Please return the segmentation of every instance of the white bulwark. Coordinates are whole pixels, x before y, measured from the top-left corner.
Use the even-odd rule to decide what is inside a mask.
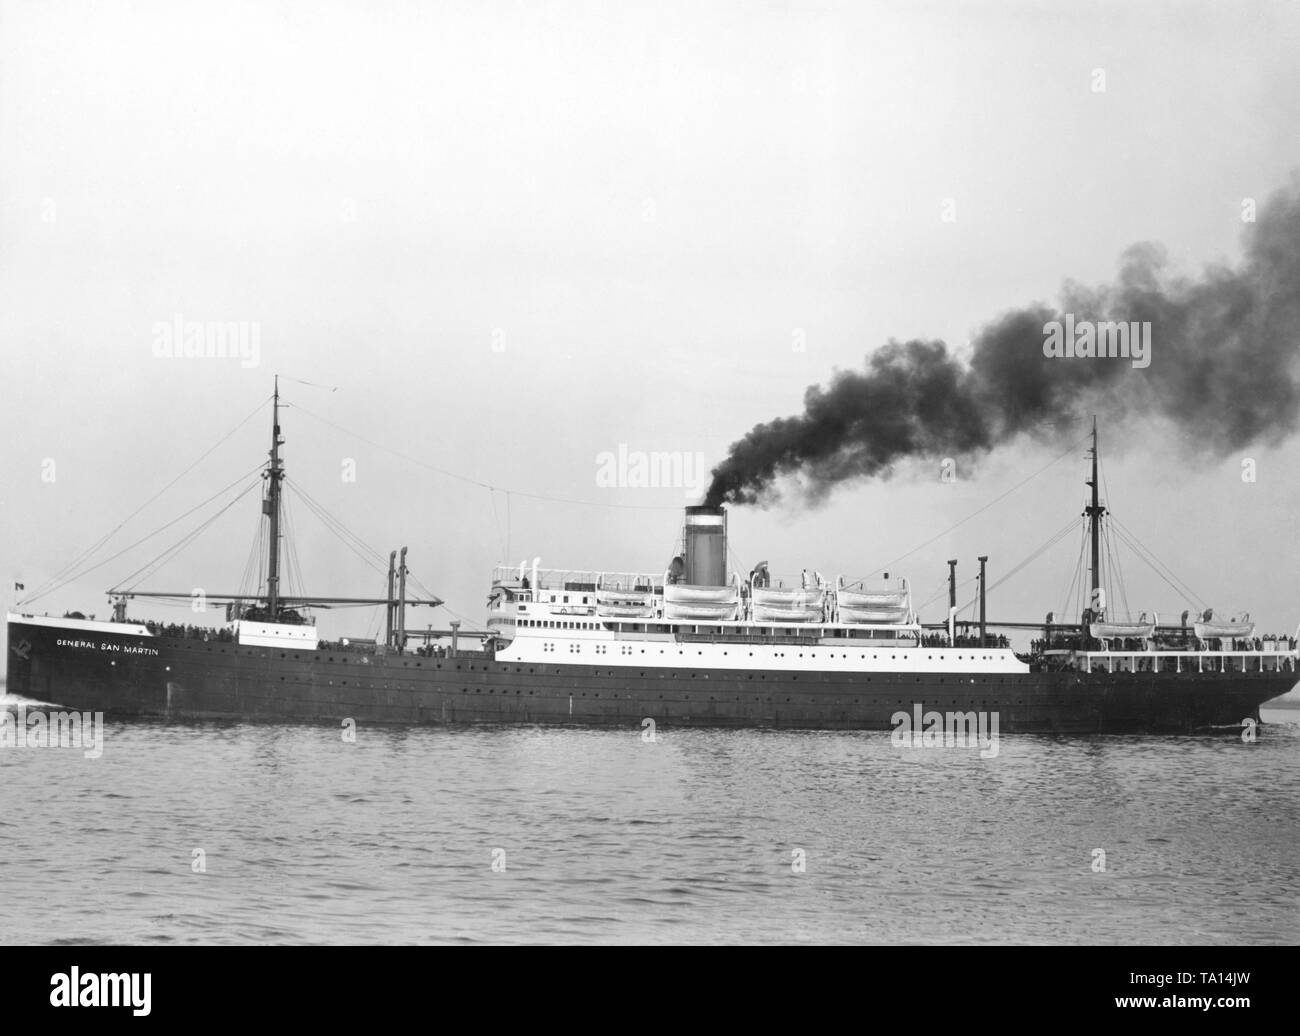
[[[56,628],[70,631],[150,637],[154,635],[144,626],[137,623],[120,623],[94,620],[7,613],[7,622]]]
[[[878,673],[951,673],[959,676],[981,673],[1004,674],[1027,673],[1031,670],[1009,648],[957,648],[894,644],[871,645],[869,641],[837,640],[832,629],[823,629],[815,643],[767,643],[727,638],[726,631],[711,636],[692,633],[690,625],[676,624],[687,637],[706,636],[704,640],[679,640],[675,634],[649,634],[620,631],[615,624],[597,624],[591,629],[517,628],[513,642],[496,652],[497,660],[549,664],[562,663],[634,668],[680,668],[801,672]]]
[[[295,625],[243,620],[239,620],[231,624],[235,629],[237,642],[242,645],[268,647],[282,647],[300,650],[315,650],[318,646],[317,628],[313,625]]]

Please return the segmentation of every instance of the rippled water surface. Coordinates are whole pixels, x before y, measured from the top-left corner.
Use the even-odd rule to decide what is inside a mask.
[[[981,759],[976,749],[894,748],[887,734],[672,731],[648,744],[637,729],[359,729],[355,744],[323,726],[108,724],[103,755],[91,760],[75,749],[0,748],[0,941],[7,943],[726,943],[741,942],[986,943],[1293,943],[1300,940],[1300,710],[1264,709],[1265,726],[1254,745],[1232,735],[1174,738],[1002,736],[996,759]],[[1105,851],[1105,872],[1093,871],[1097,848]]]

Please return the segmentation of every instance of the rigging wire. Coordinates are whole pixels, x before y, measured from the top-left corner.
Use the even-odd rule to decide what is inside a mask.
[[[1196,602],[1200,602],[1200,607],[1205,607],[1205,602],[1167,565],[1159,559],[1141,543],[1135,533],[1112,514],[1108,512],[1109,521],[1104,527],[1107,533],[1111,532],[1145,564],[1185,601],[1196,607]],[[1110,487],[1106,482],[1105,469],[1100,466],[1101,480],[1109,499]],[[1127,596],[1122,582],[1117,583],[1127,611],[1128,605]],[[1118,551],[1117,553],[1117,579],[1118,577]]]
[[[299,498],[325,523],[352,544],[358,550],[364,554],[368,554],[367,563],[379,566],[386,572],[386,564],[382,554],[351,530],[298,482],[286,476],[285,484],[291,487]]]
[[[408,582],[423,593],[431,600],[440,600],[437,594],[432,591],[408,566],[407,571]],[[446,606],[444,602],[438,606]]]
[[[259,595],[261,590],[260,575],[260,567],[265,553],[263,546],[265,523],[259,521],[252,537],[249,555],[238,588],[241,597]],[[252,582],[256,578],[258,582]]]
[[[241,499],[260,484],[260,478],[249,485],[217,512],[194,529],[161,555],[126,577],[122,582],[128,582],[145,570],[152,568],[147,574],[122,590],[128,594],[145,578],[156,573],[180,549],[208,528],[222,515]]]
[[[282,520],[279,525],[280,538],[285,547],[279,552],[281,559],[278,596],[282,598],[292,595],[294,578],[291,545],[294,538],[291,513],[288,495],[282,491],[280,495]]]
[[[1077,604],[1076,587],[1080,580],[1087,542],[1087,529],[1086,522],[1081,522],[1081,535],[1079,552],[1073,570],[1072,576],[1065,595],[1065,599],[1060,612],[1063,617],[1072,614],[1071,610],[1072,604]],[[1081,614],[1081,610],[1075,610],[1073,614]]]
[[[140,505],[106,534],[89,547],[81,552],[42,584],[31,594],[18,603],[24,605],[36,600],[66,584],[70,579],[61,581],[66,574],[91,556],[104,545],[119,531],[153,502],[175,485],[234,435],[270,402],[272,397],[267,396],[260,404],[211,447],[205,451],[178,475]]]
[[[268,564],[269,522],[258,520],[258,554],[256,591],[258,596],[265,596],[266,591],[269,584],[268,577]]]
[[[297,549],[298,537],[297,527],[292,510],[286,497],[285,515],[289,534],[286,538],[287,546],[286,554],[287,584],[290,591],[290,596],[301,596],[305,596],[305,580]]]
[[[947,579],[945,578],[935,585],[937,588],[932,593],[922,604],[914,608],[915,612],[919,613],[921,609],[925,607],[946,593],[947,587]]]
[[[859,586],[867,579],[879,572],[891,569],[899,562],[907,558],[944,537],[998,503],[1075,451],[1089,437],[1085,437],[1070,444],[1068,448],[1052,460],[994,499],[948,528],[904,554],[880,566],[846,586]]]
[[[466,618],[444,603],[439,605],[462,624],[462,632],[469,634],[488,633],[493,632],[486,625],[480,624]],[[482,627],[477,629],[465,627],[473,627],[479,626]]]
[[[504,545],[503,556],[509,557],[509,553],[508,540],[502,538],[500,518],[497,511],[496,502],[496,489],[489,489],[489,499],[494,521],[494,526],[496,530],[499,541],[503,541]]]
[[[1127,584],[1122,571],[1120,546],[1112,532],[1109,521],[1105,527],[1109,547],[1112,557],[1113,572],[1112,579],[1118,588],[1119,593],[1126,615],[1130,621],[1134,621],[1134,611],[1127,596]]]
[[[913,610],[918,613],[927,606],[946,594],[947,590],[947,582],[945,579],[942,588],[925,601],[919,606]],[[977,575],[969,578],[957,584],[955,589],[959,592],[979,580]],[[964,610],[964,606],[958,606],[958,613]]]
[[[1152,561],[1142,553],[1143,548],[1121,528],[1116,526],[1115,533],[1134,553],[1138,558],[1151,568],[1162,581],[1171,588],[1178,597],[1198,610],[1203,611],[1206,607],[1205,602],[1191,592],[1189,588],[1180,587],[1163,573]]]
[[[297,383],[305,386],[326,389],[332,393],[338,390],[337,386],[329,386],[311,382],[289,376],[282,374],[276,376],[284,381]],[[288,404],[281,404],[283,406]]]
[[[733,571],[742,575],[741,582],[745,582],[748,577],[748,573],[752,571],[754,566],[747,566],[732,544],[730,535],[727,542],[728,553],[734,566]]]
[[[1203,610],[1206,606],[1205,601],[1171,569],[1143,544],[1132,531],[1117,519],[1113,519],[1117,532],[1125,537],[1130,546],[1134,548],[1136,554],[1185,600],[1189,603],[1198,603]]]
[[[1081,519],[1074,518],[1031,553],[1010,569],[998,579],[985,588],[984,593],[987,600],[988,594],[1002,585],[1012,578],[1072,532]],[[978,594],[967,607],[978,604]]]
[[[1126,620],[1132,620],[1132,614],[1127,598],[1118,556],[1110,532],[1110,522],[1102,519],[1112,517],[1108,508],[1104,515],[1098,515],[1099,529],[1105,560],[1101,585],[1110,588],[1118,603],[1122,603]],[[1098,451],[1097,463],[1101,494],[1104,500],[1110,500],[1110,496],[1105,466]],[[1104,614],[1110,614],[1110,608],[1101,609]]]
[[[301,500],[326,528],[366,564],[382,574],[386,574],[387,568],[383,565],[381,556],[370,547],[353,534],[294,482],[286,477],[285,484],[297,498]]]
[[[1089,606],[1090,584],[1087,578],[1088,566],[1089,536],[1086,521],[1082,526],[1081,544],[1079,561],[1076,573],[1076,582],[1073,600],[1073,614],[1079,616],[1081,621],[1084,609]]]
[[[262,465],[260,465],[241,476],[211,496],[145,536],[105,559],[88,568],[82,569],[71,575],[56,586],[45,592],[51,591],[83,577],[107,564],[181,521],[198,510],[206,506],[254,474],[259,474],[259,482]]]
[[[1102,585],[1110,588],[1118,605],[1122,605],[1126,620],[1132,617],[1124,590],[1117,558],[1114,551],[1114,545],[1108,531],[1108,523],[1103,522],[1100,531],[1101,544],[1104,561]],[[1112,611],[1108,606],[1102,609],[1104,614],[1111,615]]]
[[[400,452],[340,426],[297,404],[282,404],[293,408],[348,436],[405,461],[449,478],[492,491],[507,492],[514,496],[554,503],[636,510],[680,511],[676,506],[626,504],[610,502],[572,499],[522,491],[489,483],[438,467],[418,458]]]
[[[285,483],[293,492],[324,525],[334,535],[366,564],[382,575],[387,575],[387,565],[382,555],[349,529],[309,495],[301,486],[286,478]],[[408,582],[431,600],[438,599],[438,595],[429,589],[408,566],[407,571]]]
[[[387,574],[387,562],[383,555],[338,519],[304,489],[300,484],[292,483],[292,487],[297,496],[326,527],[368,565],[381,574]]]

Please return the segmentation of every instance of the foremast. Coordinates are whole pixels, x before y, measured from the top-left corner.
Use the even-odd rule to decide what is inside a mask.
[[[277,620],[280,608],[279,573],[279,559],[281,483],[284,475],[279,449],[282,444],[278,414],[278,375],[276,375],[273,397],[273,425],[269,467],[264,476],[267,482],[266,495],[263,501],[263,512],[269,519],[267,599],[269,617],[272,622]]]

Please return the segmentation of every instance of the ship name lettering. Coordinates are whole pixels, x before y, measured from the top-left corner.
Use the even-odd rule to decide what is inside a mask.
[[[56,646],[72,648],[93,650],[97,648],[102,651],[151,656],[159,656],[159,649],[147,646],[127,645],[105,642],[96,643],[91,641],[80,640],[65,638],[56,638]]]

